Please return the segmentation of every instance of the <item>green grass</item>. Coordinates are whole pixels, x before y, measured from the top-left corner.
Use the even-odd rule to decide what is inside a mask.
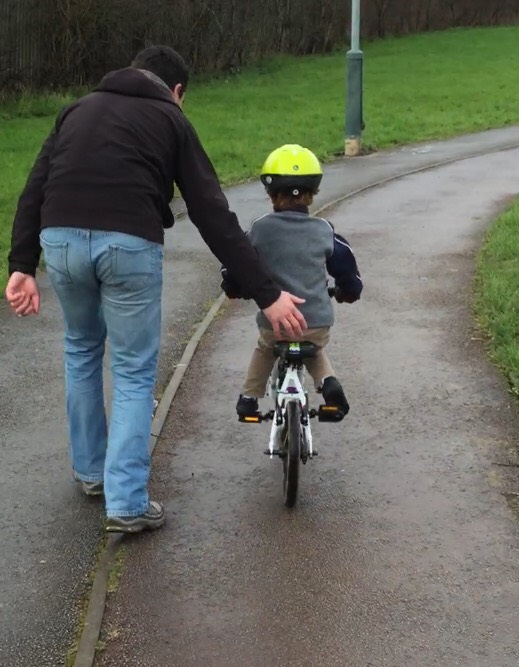
[[[515,66],[519,28],[457,30],[377,41],[366,45],[365,94],[366,145],[376,149],[519,123],[519,81]],[[190,87],[185,110],[197,129],[224,185],[255,177],[269,151],[281,143],[298,142],[312,148],[322,159],[328,159],[343,149],[345,58],[343,52],[331,55],[295,58],[279,57],[248,69],[236,76],[196,82]],[[52,115],[72,96],[55,94],[50,96],[25,95],[19,100],[4,100],[0,107],[0,276],[4,273],[3,261],[15,203],[35,154],[53,120]]]
[[[0,289],[4,289],[6,276],[6,258],[10,245],[11,227],[18,197],[26,180],[36,154],[41,144],[48,132],[52,121],[47,117],[42,118],[18,119],[0,123],[0,267]]]
[[[480,253],[476,281],[476,312],[479,323],[489,337],[490,354],[492,358],[505,374],[510,384],[512,392],[519,397],[519,261],[519,199],[513,206],[495,222],[487,234],[485,243]]]
[[[75,91],[56,92],[38,95],[27,91],[15,96],[5,93],[0,92],[0,122],[17,118],[27,118],[50,117],[56,114],[58,110],[72,101],[78,96],[87,92],[85,89],[78,89]]]
[[[517,54],[519,28],[510,28],[448,31],[374,42],[366,46],[365,86],[365,144],[376,149],[519,123],[519,80],[512,64]],[[293,141],[309,146],[325,160],[343,149],[345,82],[345,58],[343,53],[324,57],[278,58],[228,81],[217,80],[194,89],[187,97],[186,112],[194,122],[225,183],[255,176],[268,152],[279,144]]]

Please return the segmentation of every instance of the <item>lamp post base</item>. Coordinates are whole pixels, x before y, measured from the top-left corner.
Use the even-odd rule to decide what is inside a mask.
[[[359,156],[361,152],[362,144],[361,137],[348,137],[345,141],[345,157],[354,157]]]
[[[362,132],[364,128],[363,113],[363,54],[361,50],[356,51],[352,50],[347,53],[347,89],[346,110],[345,155],[353,157],[360,154],[361,146]]]

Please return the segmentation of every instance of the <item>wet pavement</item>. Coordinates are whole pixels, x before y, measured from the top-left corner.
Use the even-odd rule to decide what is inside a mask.
[[[5,303],[0,303],[0,366],[2,370],[0,381],[1,456],[0,481],[2,488],[0,527],[3,536],[0,553],[0,665],[7,667],[56,667],[64,664],[64,657],[73,641],[81,606],[102,538],[102,502],[82,496],[72,479],[69,465],[63,389],[61,313],[48,284],[47,277],[43,273],[39,278],[43,302],[39,318],[18,319],[9,313]],[[160,367],[160,389],[168,380],[192,332],[193,326],[205,316],[207,305],[220,293],[215,278],[217,265],[208,258],[206,249],[188,219],[183,219],[168,242],[164,301],[165,317]],[[107,373],[106,384],[110,396],[110,381]]]
[[[268,439],[268,425],[246,426],[236,423],[234,405],[255,339],[254,306],[232,302],[206,335],[174,403],[154,459],[153,492],[166,503],[169,519],[164,530],[128,541],[120,589],[109,600],[103,633],[108,647],[98,656],[97,667],[220,667],[301,666],[351,667],[516,667],[519,661],[519,575],[519,529],[506,497],[519,491],[517,435],[519,413],[504,381],[488,361],[470,311],[474,257],[488,223],[519,188],[519,149],[463,162],[395,182],[345,202],[326,214],[354,246],[367,287],[360,304],[339,307],[329,353],[348,389],[353,411],[342,425],[314,424],[315,445],[321,455],[302,470],[300,502],[293,512],[282,507],[281,464],[262,455]]]
[[[43,273],[40,277],[43,302],[40,317],[21,319],[11,316],[4,302],[0,302],[0,392],[1,448],[0,483],[2,487],[0,526],[3,538],[0,555],[0,665],[9,667],[55,667],[62,664],[80,618],[80,607],[101,540],[102,505],[84,498],[71,480],[66,443],[67,437],[63,406],[61,314]],[[166,237],[163,344],[161,353],[159,390],[166,384],[196,323],[201,320],[218,291],[217,264],[202,243],[195,228],[184,217]],[[377,181],[441,161],[519,143],[519,128],[511,128],[429,145],[408,148],[329,165],[318,204],[322,204]],[[230,367],[225,367],[224,376],[210,381],[229,395],[218,403],[218,412],[229,429],[228,436],[233,446],[250,438],[235,427],[231,408],[246,352],[236,343],[234,376],[229,377]],[[278,474],[267,461],[250,456],[257,448],[242,456],[239,468],[230,466],[238,476],[231,486],[247,478],[249,467],[253,463],[258,483],[271,484],[271,508],[284,517],[278,506]],[[266,199],[257,183],[232,188],[229,199],[245,227],[252,218],[265,210]],[[161,448],[156,483],[164,482],[168,494],[179,492],[177,478],[171,476],[166,463],[178,448],[171,436],[180,437],[178,417],[172,416],[172,432]],[[168,505],[188,527],[194,507],[181,509],[174,501]],[[219,425],[212,435],[214,446],[221,444]],[[130,603],[127,611],[138,619],[140,611]],[[251,510],[248,499],[242,511],[247,518]],[[269,512],[265,516],[265,530],[273,521]],[[183,552],[174,550],[176,562],[182,562]],[[213,558],[219,563],[223,557],[217,549]],[[224,470],[234,458],[223,458]],[[208,484],[218,485],[208,472]],[[183,502],[195,502],[191,492]],[[169,532],[157,539],[170,541]],[[378,209],[373,219],[382,223]],[[208,539],[201,524],[201,539]],[[256,446],[263,438],[256,433]],[[221,453],[212,454],[219,462]],[[203,394],[218,395],[204,389]],[[316,477],[316,489],[322,490]],[[133,556],[138,559],[140,546]],[[251,327],[247,318],[243,326]],[[192,542],[190,533],[185,544]]]

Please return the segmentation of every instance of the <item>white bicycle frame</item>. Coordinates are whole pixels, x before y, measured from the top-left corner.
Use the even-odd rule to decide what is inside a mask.
[[[304,381],[305,373],[304,369],[299,370],[288,362],[282,386],[278,387],[278,359],[269,380],[267,396],[273,396],[275,413],[273,418],[269,443],[270,458],[274,457],[274,450],[279,449],[281,435],[285,421],[288,402],[299,402],[302,407],[302,411],[308,413],[308,396],[304,388]],[[302,432],[307,444],[307,451],[310,459],[313,455],[313,445],[310,421],[307,417],[301,424]]]

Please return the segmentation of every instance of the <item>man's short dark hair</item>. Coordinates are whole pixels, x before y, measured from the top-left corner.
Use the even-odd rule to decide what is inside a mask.
[[[180,54],[171,48],[166,46],[151,46],[139,52],[133,61],[131,66],[136,69],[143,69],[151,72],[164,81],[172,91],[177,84],[181,84],[184,91],[187,87],[189,76],[189,71],[186,63]]]

